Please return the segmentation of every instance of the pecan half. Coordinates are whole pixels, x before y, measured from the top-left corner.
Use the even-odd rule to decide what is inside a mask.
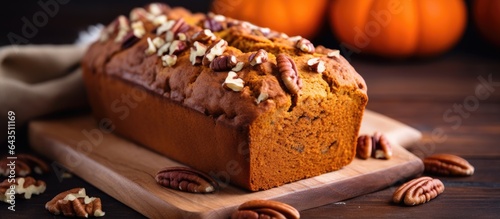
[[[290,93],[294,95],[299,93],[301,88],[302,88],[302,82],[298,74],[298,71],[295,64],[293,60],[285,54],[284,55],[283,53],[278,55],[276,59],[278,68],[281,75],[281,79],[282,79],[284,84]]]
[[[360,135],[358,138],[357,142],[356,153],[357,157],[361,158],[362,159],[366,159],[370,157],[372,153],[372,137],[367,135]]]
[[[422,159],[425,167],[425,172],[433,174],[449,176],[468,176],[473,175],[474,171],[474,167],[466,160],[458,156],[450,154],[435,154]]]
[[[440,194],[444,192],[444,186],[442,182],[438,179],[434,179],[430,177],[419,177],[421,178],[414,179],[402,185],[394,192],[393,197],[393,202],[400,204],[404,204],[410,206],[422,204],[427,202],[435,198]]]
[[[373,148],[372,149],[372,157],[379,159],[390,159],[392,156],[392,147],[388,140],[386,136],[378,132],[376,132],[372,137]]]
[[[300,218],[300,213],[293,207],[287,204],[281,202],[269,200],[252,200],[244,203],[239,206],[237,211],[234,212],[231,217],[233,219],[253,218],[257,219],[262,218],[296,219]]]
[[[211,193],[217,190],[219,186],[217,182],[211,177],[199,171],[186,167],[168,167],[163,169],[158,172],[155,178],[157,183],[165,187],[191,193]]]
[[[371,157],[379,159],[390,159],[393,154],[391,145],[386,136],[376,131],[372,136],[366,135],[362,135],[358,137],[356,152],[357,157],[362,159],[366,159],[371,156]]]
[[[87,218],[90,215],[96,217],[101,217],[105,215],[105,212],[102,211],[102,204],[100,198],[87,196],[84,188],[75,188],[62,192],[57,195],[51,200],[45,204],[45,208],[50,212],[55,215],[63,214],[65,216],[74,216]]]
[[[237,63],[237,61],[236,56],[232,55],[223,55],[216,57],[210,64],[210,68],[215,71],[228,71],[235,67]]]
[[[46,183],[41,180],[36,180],[32,177],[18,177],[13,181],[10,179],[6,179],[0,183],[0,200],[4,202],[9,203],[13,200],[15,200],[15,196],[18,195],[26,199],[30,199],[33,194],[38,195],[44,192],[46,188]]]

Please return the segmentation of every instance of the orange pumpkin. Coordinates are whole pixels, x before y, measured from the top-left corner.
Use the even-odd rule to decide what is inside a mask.
[[[315,36],[321,27],[322,23],[328,4],[328,0],[313,0],[309,1],[299,0],[276,0],[256,1],[252,0],[248,1],[240,0],[214,0],[212,4],[212,12],[241,20],[245,20],[262,27],[268,27],[274,30],[286,33],[290,36],[300,35],[307,38],[311,38]]]
[[[498,47],[500,47],[500,1],[496,0],[476,0],[473,4],[473,13],[475,22],[481,34],[489,41]]]
[[[334,0],[331,5],[330,12],[330,21],[333,31],[341,42],[351,46],[350,50],[364,52],[388,57],[433,56],[449,50],[461,37],[466,25],[467,15],[465,3],[461,0]]]

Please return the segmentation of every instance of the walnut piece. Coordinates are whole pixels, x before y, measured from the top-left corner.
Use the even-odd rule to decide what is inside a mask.
[[[435,154],[422,159],[425,167],[425,172],[438,175],[451,176],[468,176],[473,175],[474,171],[474,167],[466,160],[458,156],[450,154]]]
[[[269,200],[252,200],[244,203],[239,206],[237,211],[233,212],[231,219],[240,219],[249,218],[253,219],[266,218],[275,218],[292,219],[296,219],[300,218],[300,214],[297,209],[287,204],[281,202]]]
[[[51,200],[45,204],[45,208],[50,212],[55,215],[60,215],[61,213],[65,216],[74,216],[79,217],[88,218],[88,216],[101,217],[105,215],[105,212],[102,211],[102,206],[100,198],[87,196],[84,188],[75,188],[58,194]]]
[[[32,177],[19,177],[14,179],[5,179],[0,185],[0,200],[4,202],[9,203],[14,200],[16,195],[21,195],[25,199],[30,199],[33,194],[38,195],[44,192],[46,188],[46,183],[41,180],[36,180]]]
[[[438,179],[434,179],[430,177],[419,177],[421,178],[414,179],[402,185],[394,192],[393,197],[393,202],[400,204],[404,204],[410,206],[422,204],[427,202],[436,197],[440,194],[443,193],[445,188],[442,182]]]
[[[295,95],[299,93],[301,88],[302,88],[302,82],[298,74],[298,71],[295,64],[293,60],[285,54],[284,55],[283,53],[278,55],[276,59],[277,61],[278,68],[281,75],[281,78],[283,82],[288,90],[292,95]]]
[[[223,84],[222,85],[224,88],[232,90],[237,92],[241,91],[244,87],[244,82],[240,77],[239,79],[237,73],[233,72],[234,71],[229,71],[227,76]]]
[[[183,167],[168,167],[161,170],[157,173],[155,178],[157,183],[165,187],[191,193],[211,193],[217,190],[219,186],[217,182],[211,177],[199,171],[197,171],[191,168]]]

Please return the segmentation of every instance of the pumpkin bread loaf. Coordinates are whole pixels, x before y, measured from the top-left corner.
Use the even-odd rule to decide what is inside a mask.
[[[91,45],[82,62],[84,81],[94,116],[101,122],[111,122],[115,133],[160,153],[170,158],[219,178],[224,183],[231,183],[252,191],[262,190],[336,170],[350,163],[355,155],[355,145],[364,109],[367,103],[366,85],[363,79],[337,51],[315,46],[302,37],[293,37],[241,21],[214,14],[193,14],[183,9],[156,3],[132,10],[129,17],[120,16],[103,30],[99,40]]]

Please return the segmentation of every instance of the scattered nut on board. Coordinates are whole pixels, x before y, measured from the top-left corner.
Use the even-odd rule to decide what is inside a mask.
[[[297,209],[287,204],[281,202],[268,200],[252,200],[244,203],[240,205],[236,211],[231,215],[231,219],[248,219],[271,218],[277,218],[296,219],[300,218],[300,214]]]
[[[374,158],[381,159],[390,159],[393,154],[392,147],[389,141],[385,135],[376,131],[372,136],[366,135],[359,135],[356,148],[356,154],[358,158],[365,159],[369,158],[370,156]]]
[[[422,204],[427,202],[435,198],[440,194],[443,193],[445,188],[443,183],[438,179],[432,179],[434,178],[424,176],[419,178],[414,179],[402,185],[394,192],[393,197],[393,202],[399,204],[403,204],[409,206],[413,206]]]

